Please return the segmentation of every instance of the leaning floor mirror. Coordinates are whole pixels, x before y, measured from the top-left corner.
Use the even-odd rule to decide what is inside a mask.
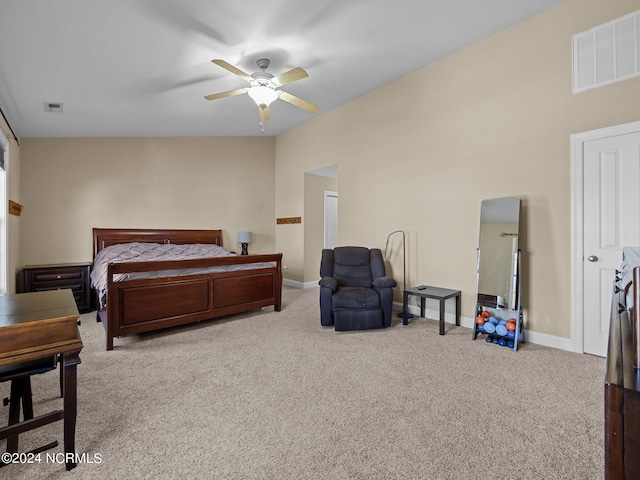
[[[486,334],[486,342],[512,348],[517,352],[518,342],[524,342],[524,332],[522,318],[522,307],[520,303],[520,251],[519,247],[520,199],[515,197],[482,200],[481,207],[479,243],[477,254],[476,316],[473,335],[474,340],[481,334]]]

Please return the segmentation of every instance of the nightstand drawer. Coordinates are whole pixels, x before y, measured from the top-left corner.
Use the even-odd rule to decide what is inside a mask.
[[[34,265],[24,267],[23,274],[23,292],[30,292],[65,289],[71,289],[77,304],[78,309],[80,313],[85,313],[94,309],[94,300],[91,294],[90,279],[91,263],[78,263],[76,264]]]
[[[32,281],[35,284],[56,282],[75,281],[73,280],[82,282],[85,275],[83,270],[75,271],[53,271],[47,270],[42,272],[34,271]]]
[[[85,285],[80,281],[63,281],[59,282],[34,282],[31,287],[31,291],[45,291],[52,290],[71,289],[72,291],[81,293],[85,291]]]
[[[38,292],[54,290],[71,289],[75,300],[78,306],[79,312],[83,303],[84,295],[84,289],[82,284],[71,284],[66,286],[50,286],[48,287],[40,285],[33,287],[31,291],[34,292]]]

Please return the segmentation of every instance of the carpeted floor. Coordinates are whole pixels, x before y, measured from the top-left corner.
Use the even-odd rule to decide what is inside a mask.
[[[13,464],[0,469],[0,479],[275,479],[279,480],[466,479],[597,479],[603,477],[603,388],[605,360],[524,343],[517,352],[471,338],[471,330],[447,324],[446,336],[438,336],[438,322],[417,317],[406,327],[397,318],[389,330],[338,333],[319,324],[318,289],[301,290],[284,287],[284,308],[279,314],[269,309],[138,336],[116,339],[114,352],[104,351],[104,331],[93,314],[83,315],[80,329],[84,344],[79,370],[77,452],[87,460],[67,474],[62,464],[47,460],[45,452],[35,464]],[[58,374],[54,372],[32,378],[36,416],[61,406],[57,388]],[[61,445],[49,454],[62,453],[62,426],[60,422],[20,435],[20,448],[24,451],[58,439]],[[8,396],[9,384],[0,384],[0,397]],[[1,422],[6,423],[8,407],[4,407]]]

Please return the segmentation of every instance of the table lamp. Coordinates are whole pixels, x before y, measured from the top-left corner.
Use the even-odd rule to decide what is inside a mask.
[[[242,231],[244,232],[239,232],[237,238],[237,243],[241,243],[242,249],[241,255],[248,255],[248,244],[251,243],[251,232]]]

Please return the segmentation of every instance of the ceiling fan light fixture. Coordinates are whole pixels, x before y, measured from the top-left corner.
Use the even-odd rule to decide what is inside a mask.
[[[290,104],[313,113],[317,112],[319,107],[278,88],[298,80],[308,77],[308,73],[299,67],[294,68],[277,76],[265,71],[269,64],[269,59],[259,59],[257,63],[261,70],[250,75],[221,59],[213,59],[212,62],[248,82],[250,86],[229,91],[206,95],[205,100],[213,100],[247,93],[249,97],[253,99],[259,109],[261,124],[270,119],[270,104],[278,98]]]
[[[249,89],[247,93],[255,102],[259,107],[267,107],[275,100],[279,97],[279,92],[276,90],[267,86],[261,85],[253,86]]]

